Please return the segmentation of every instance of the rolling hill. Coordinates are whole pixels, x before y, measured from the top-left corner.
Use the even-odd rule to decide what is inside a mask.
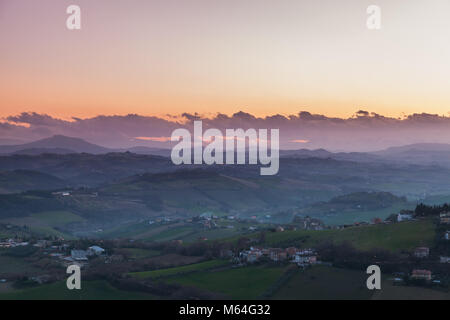
[[[56,177],[48,174],[35,171],[27,170],[14,170],[12,171],[0,171],[0,193],[17,193],[29,190],[52,190],[65,187],[67,185],[63,180]]]
[[[32,150],[36,153],[39,149],[43,153],[51,153],[55,151],[60,151],[65,150],[70,153],[85,153],[98,154],[110,152],[112,150],[84,141],[83,139],[68,137],[61,135],[56,135],[51,137],[36,141],[24,144],[18,145],[6,145],[0,146],[0,153],[4,154],[8,154],[20,152],[24,150]]]

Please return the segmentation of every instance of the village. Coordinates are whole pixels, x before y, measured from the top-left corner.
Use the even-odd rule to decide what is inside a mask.
[[[177,251],[184,250],[197,244],[186,244],[181,240],[173,240],[166,244],[147,244],[131,239],[115,239],[108,241],[107,248],[103,247],[104,240],[66,240],[62,238],[44,239],[34,238],[25,239],[17,238],[0,239],[0,248],[3,252],[16,254],[20,257],[34,256],[35,261],[50,259],[51,263],[45,264],[64,269],[71,265],[77,265],[85,270],[90,268],[91,262],[95,261],[96,266],[104,264],[125,266],[131,259],[122,253],[124,248],[140,248],[150,246],[166,246],[173,247]],[[316,265],[333,265],[329,260],[322,259],[319,248],[301,248],[293,246],[285,248],[281,247],[268,247],[258,244],[257,238],[246,243],[246,248],[239,249],[226,247],[217,254],[218,258],[229,260],[236,267],[244,267],[248,265],[269,263],[270,264],[293,264],[303,269],[312,267]],[[322,230],[327,228],[317,220],[307,217],[302,219],[300,225],[274,225],[251,223],[256,219],[243,220],[234,216],[220,217],[208,214],[191,218],[187,222],[199,225],[203,228],[209,229],[234,227],[236,222],[243,223],[249,234],[259,232],[283,233],[299,229],[310,230]],[[415,280],[436,285],[441,285],[441,279],[433,274],[432,268],[420,267],[450,264],[450,257],[446,255],[439,255],[439,252],[433,252],[433,248],[422,246],[414,249],[402,258],[405,263],[412,266],[408,273],[398,272],[399,276],[392,279],[393,282],[400,284],[410,280]],[[448,247],[450,231],[446,228],[450,223],[450,213],[441,213],[438,217],[439,230],[446,230],[438,235],[442,243]],[[416,218],[410,213],[401,212],[396,215],[393,221],[381,221],[375,220],[369,224],[392,223],[407,223]],[[28,279],[39,284],[54,281],[51,272],[47,273],[44,267],[39,274],[27,275]],[[169,218],[160,218],[148,221],[148,224],[165,224],[175,222]],[[206,249],[210,244],[221,243],[221,241],[212,242],[207,239],[200,237],[196,243],[204,243]],[[366,224],[355,224],[351,226],[338,226],[339,229],[362,227]],[[8,279],[8,275],[2,274],[0,278],[0,283],[14,280],[15,278]]]

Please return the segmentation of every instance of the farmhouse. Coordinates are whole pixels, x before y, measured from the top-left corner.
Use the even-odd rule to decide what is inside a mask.
[[[87,251],[83,250],[71,250],[71,258],[76,261],[86,261],[88,260],[87,255],[88,257]]]
[[[283,227],[279,226],[276,228],[276,232],[284,232],[285,231]]]
[[[272,261],[283,261],[287,259],[287,254],[285,250],[278,248],[273,248],[275,249],[270,249],[270,251],[269,256]]]
[[[440,216],[440,223],[443,224],[450,224],[450,213],[446,212],[448,213],[441,213]]]
[[[104,249],[98,246],[90,246],[87,251],[87,255],[91,256],[98,255],[102,255],[105,251]]]
[[[412,220],[413,218],[412,214],[405,214],[399,213],[397,216],[397,221],[400,222]]]
[[[261,250],[260,249],[251,247],[250,250],[246,251],[244,251],[239,254],[241,259],[249,263],[253,263],[257,262],[262,255],[263,255]]]
[[[304,256],[296,255],[294,258],[293,262],[297,263],[300,266],[316,264],[317,262],[317,257],[315,256]]]
[[[286,252],[289,257],[291,257],[295,256],[296,253],[298,249],[294,247],[290,247],[286,249]]]
[[[417,269],[412,271],[411,278],[414,279],[431,280],[432,272],[428,270],[423,270]]]
[[[27,242],[22,242],[22,240],[18,239],[17,240],[9,239],[8,240],[1,242],[0,243],[0,248],[11,248],[21,246],[27,246],[30,244]]]
[[[414,252],[414,256],[418,258],[424,258],[429,256],[429,248],[427,247],[417,247]]]

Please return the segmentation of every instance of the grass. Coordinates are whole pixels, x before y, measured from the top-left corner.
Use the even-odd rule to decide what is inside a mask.
[[[143,249],[135,248],[125,248],[127,249],[122,249],[124,250],[128,253],[130,258],[135,259],[143,259],[153,257],[160,255],[160,252],[156,250]]]
[[[214,292],[223,294],[233,299],[241,300],[244,299],[256,299],[266,292],[281,276],[285,271],[287,267],[279,266],[274,267],[270,266],[251,266],[247,267],[237,268],[208,272],[201,272],[182,275],[172,278],[170,278],[169,282],[177,283],[183,285],[196,287]]]
[[[405,286],[394,286],[391,281],[387,280],[388,275],[382,275],[382,281],[381,290],[369,291],[366,286],[366,282],[368,275],[363,271],[336,268],[325,266],[317,266],[303,271],[299,270],[289,281],[270,298],[278,300],[367,300],[371,299],[390,300],[427,300],[429,299],[446,300],[450,299],[450,294],[443,292],[426,288]]]
[[[280,300],[325,300],[329,299],[336,300],[359,300],[370,299],[373,293],[367,289],[366,284],[367,274],[363,271],[358,271],[322,266],[318,266],[304,271],[298,270],[296,274],[281,288],[270,298]]]
[[[26,273],[37,272],[41,271],[37,268],[32,266],[31,263],[27,262],[24,258],[14,257],[4,255],[0,255],[0,274],[17,274]]]
[[[389,281],[382,281],[382,290],[375,292],[372,299],[377,300],[450,300],[450,293],[448,293],[432,289],[418,287],[406,286],[400,286],[394,285]]]
[[[415,205],[410,203],[407,204],[401,203],[386,208],[374,210],[362,211],[357,211],[353,212],[349,211],[345,212],[341,212],[334,214],[314,215],[313,217],[320,219],[327,225],[334,225],[351,224],[362,221],[369,222],[376,218],[384,219],[394,213],[399,212],[404,209],[414,209]]]
[[[131,273],[132,277],[143,278],[157,278],[170,276],[192,272],[204,271],[207,270],[224,266],[228,264],[229,262],[225,260],[211,260],[207,261],[178,267],[156,270],[152,271],[140,272]]]
[[[194,234],[198,231],[196,227],[187,225],[186,226],[182,226],[171,228],[166,229],[162,231],[161,232],[148,237],[143,238],[143,240],[150,241],[154,241],[161,242],[175,240],[183,239],[183,237],[188,236]]]
[[[38,213],[25,217],[4,219],[2,222],[6,223],[10,223],[14,225],[21,226],[25,226],[29,227],[30,231],[34,233],[38,234],[42,236],[53,236],[62,237],[66,239],[72,239],[76,238],[69,234],[56,230],[56,228],[61,228],[71,223],[80,222],[85,220],[81,217],[68,211],[47,211]]]
[[[382,224],[348,228],[339,230],[335,229],[331,230],[317,231],[306,230],[292,231],[288,231],[276,233],[267,233],[265,246],[282,247],[296,246],[305,247],[314,247],[321,243],[329,241],[336,243],[350,242],[356,248],[362,250],[368,250],[376,248],[380,248],[394,252],[398,252],[404,250],[410,250],[418,246],[428,246],[432,244],[435,238],[435,226],[431,220],[421,220],[401,223],[397,223],[386,225]]]
[[[118,290],[105,281],[83,281],[81,290],[68,290],[66,286],[65,282],[59,282],[42,286],[31,288],[0,294],[0,300],[144,300],[155,299],[152,295],[144,293]]]
[[[68,211],[46,211],[48,212],[43,212],[31,215],[31,217],[38,220],[42,223],[46,223],[48,225],[52,227],[61,227],[68,224],[76,222],[81,222],[85,220],[81,217]]]

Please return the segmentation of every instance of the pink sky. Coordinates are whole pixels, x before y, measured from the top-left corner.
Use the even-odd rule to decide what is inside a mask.
[[[163,0],[0,0],[0,117],[29,110],[61,117],[136,113],[147,115],[179,114],[186,112],[210,115],[219,112],[229,114],[242,110],[259,116],[279,113],[287,115],[303,110],[335,116],[348,117],[360,108],[391,116],[425,112],[449,115],[450,107],[450,22],[448,15],[450,4],[449,0],[377,0],[382,10],[382,31],[369,31],[366,27],[366,8],[374,1],[356,0],[330,0],[312,1],[290,0]],[[65,28],[66,9],[71,3],[81,6],[82,31],[70,31]]]

